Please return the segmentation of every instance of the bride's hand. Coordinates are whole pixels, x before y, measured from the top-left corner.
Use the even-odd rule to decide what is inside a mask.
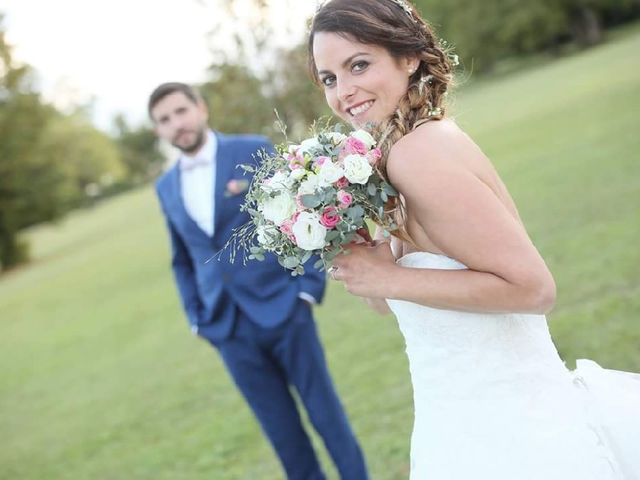
[[[385,298],[385,286],[388,282],[388,277],[391,270],[397,267],[388,241],[374,243],[360,244],[353,244],[348,247],[348,253],[338,256],[334,259],[331,276],[334,280],[342,281],[349,292],[358,296],[373,298]]]

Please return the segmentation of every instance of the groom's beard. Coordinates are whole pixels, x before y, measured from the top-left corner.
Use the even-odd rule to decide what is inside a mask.
[[[184,153],[189,154],[195,153],[204,145],[206,137],[206,130],[203,129],[199,131],[184,130],[178,131],[171,143],[175,147]],[[192,136],[192,139],[187,139]],[[182,140],[183,136],[185,140]]]

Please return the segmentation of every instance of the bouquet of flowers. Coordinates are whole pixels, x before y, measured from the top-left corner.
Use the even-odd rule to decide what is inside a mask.
[[[275,252],[282,267],[292,270],[292,275],[304,274],[304,265],[314,254],[320,257],[313,268],[326,269],[334,257],[345,250],[345,246],[358,239],[357,235],[366,236],[368,232],[366,221],[370,220],[383,227],[386,234],[397,227],[385,215],[385,205],[390,196],[397,196],[395,189],[381,177],[375,166],[382,156],[372,135],[363,129],[343,134],[340,125],[332,127],[328,124],[298,145],[286,143],[277,145],[274,154],[261,154],[261,163],[255,166],[247,165],[241,166],[254,176],[241,209],[250,213],[251,221],[235,231],[226,246],[231,248],[231,260],[235,260],[235,252],[241,248],[245,253],[245,258],[263,260],[266,252]]]

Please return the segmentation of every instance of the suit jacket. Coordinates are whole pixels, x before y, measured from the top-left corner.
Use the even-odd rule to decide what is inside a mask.
[[[157,180],[156,189],[167,224],[171,240],[171,263],[175,279],[189,323],[201,335],[213,341],[223,340],[229,335],[236,320],[237,309],[241,310],[253,321],[261,326],[272,327],[284,322],[289,316],[296,304],[299,292],[306,292],[321,302],[325,288],[325,274],[312,268],[313,258],[307,265],[305,275],[294,277],[280,265],[274,255],[269,254],[263,262],[251,260],[245,266],[239,257],[234,264],[228,261],[228,255],[223,254],[212,259],[224,246],[235,228],[249,221],[249,214],[239,211],[245,194],[225,195],[226,187],[230,180],[251,180],[238,165],[245,163],[253,163],[252,156],[262,149],[273,151],[271,143],[264,137],[252,135],[224,135],[216,132],[217,144],[215,185],[213,189],[214,201],[214,232],[212,237],[203,231],[189,215],[185,209],[180,190],[180,168],[177,163]]]

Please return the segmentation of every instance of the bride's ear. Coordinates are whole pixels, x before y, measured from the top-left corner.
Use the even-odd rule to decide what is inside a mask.
[[[421,61],[415,56],[411,56],[409,57],[405,57],[402,61],[401,65],[406,71],[409,76],[413,75],[417,70]]]

